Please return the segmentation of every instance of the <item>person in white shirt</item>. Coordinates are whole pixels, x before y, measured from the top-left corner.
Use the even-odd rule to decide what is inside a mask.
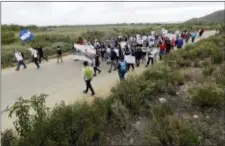
[[[37,50],[36,50],[32,48],[27,49],[31,52],[32,57],[33,61],[37,67],[38,70],[40,67],[38,63],[38,57]]]
[[[119,49],[115,47],[114,50],[115,51],[117,56],[116,60],[118,63],[119,59]]]
[[[154,60],[155,54],[153,51],[153,48],[148,48],[147,55],[148,58],[146,66],[147,68],[151,60],[151,62],[152,66],[154,64]]]
[[[17,50],[15,50],[15,56],[17,60],[17,66],[16,71],[19,71],[21,65],[25,66],[24,67],[25,70],[27,68],[25,63],[23,61],[23,57],[22,53]]]

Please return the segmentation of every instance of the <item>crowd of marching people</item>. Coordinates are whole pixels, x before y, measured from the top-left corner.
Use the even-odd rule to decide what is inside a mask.
[[[91,82],[92,77],[91,76],[91,72],[90,68],[93,67],[93,77],[96,76],[96,72],[101,73],[101,71],[99,68],[100,62],[100,58],[108,64],[109,64],[109,68],[108,72],[110,73],[114,70],[118,70],[118,74],[121,81],[125,79],[125,75],[132,67],[132,70],[139,67],[141,63],[146,63],[145,67],[149,67],[150,61],[152,65],[156,61],[156,57],[159,53],[160,60],[167,54],[174,50],[174,48],[181,49],[185,43],[189,42],[190,38],[192,43],[194,43],[197,36],[201,37],[204,31],[203,28],[198,34],[195,32],[190,33],[186,31],[181,33],[182,34],[177,34],[173,37],[169,37],[166,35],[157,35],[153,34],[149,35],[144,34],[130,37],[128,36],[120,36],[116,38],[112,38],[111,40],[106,40],[105,42],[101,42],[96,39],[92,42],[88,42],[84,41],[80,38],[78,42],[82,46],[85,42],[88,44],[93,46],[96,50],[96,55],[92,58],[92,62],[89,66],[88,70],[89,74],[84,75],[90,79],[85,80],[86,82],[86,89],[83,93],[87,93],[89,88],[92,92],[93,96],[95,93],[92,87]],[[133,61],[127,61],[128,55],[130,58],[134,58]],[[84,66],[87,67],[89,62],[85,61]]]
[[[174,50],[174,48],[181,49],[183,45],[191,40],[192,44],[194,42],[197,36],[201,37],[204,32],[204,28],[198,32],[200,33],[194,32],[189,32],[185,31],[181,33],[176,32],[170,35],[165,34],[163,33],[159,35],[153,32],[150,34],[144,34],[133,36],[119,36],[115,38],[108,39],[103,42],[101,42],[97,39],[88,42],[80,37],[76,44],[84,45],[85,44],[91,46],[95,49],[96,53],[90,57],[91,59],[91,64],[87,61],[84,62],[84,77],[86,84],[86,89],[83,93],[87,93],[90,88],[93,96],[95,93],[91,83],[92,78],[98,74],[96,73],[101,73],[100,64],[100,60],[109,64],[109,68],[108,72],[110,73],[113,71],[117,70],[120,80],[125,80],[125,75],[132,67],[132,70],[139,67],[141,63],[144,63],[147,68],[151,62],[153,65],[156,60],[156,56],[160,56],[160,60],[167,54]],[[39,46],[33,48],[29,48],[32,58],[32,60],[39,70],[42,59],[48,61],[48,58],[44,56],[43,51],[43,47]],[[18,71],[22,64],[25,68],[27,67],[23,60],[24,56],[22,52],[15,50],[15,56],[18,62],[16,70]],[[59,45],[56,49],[57,63],[59,63],[59,61],[63,62],[62,56],[62,52]],[[72,50],[73,54],[77,54],[78,50],[73,44]]]

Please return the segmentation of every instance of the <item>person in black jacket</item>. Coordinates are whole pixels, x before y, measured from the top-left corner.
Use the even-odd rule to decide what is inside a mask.
[[[165,41],[166,47],[166,54],[167,54],[171,51],[172,47],[171,42],[169,39]]]
[[[117,55],[113,48],[111,48],[111,52],[110,56],[111,60],[110,64],[110,68],[108,72],[111,73],[112,68],[114,67],[114,70],[116,70],[116,67]]]
[[[95,77],[96,75],[96,71],[100,72],[99,73],[100,75],[101,71],[99,68],[100,64],[99,58],[100,54],[99,50],[98,52],[97,50],[96,55],[93,62],[94,74]]]
[[[60,59],[62,64],[63,61],[62,56],[62,51],[59,45],[57,48],[56,54],[57,52],[57,62],[58,64]]]
[[[143,53],[141,48],[139,46],[136,50],[135,54],[136,60],[136,66],[139,67],[140,65],[140,61],[142,58]]]
[[[38,57],[38,61],[40,64],[43,58],[45,61],[48,61],[48,58],[46,57],[44,57],[43,50],[41,46],[39,46],[37,47]]]

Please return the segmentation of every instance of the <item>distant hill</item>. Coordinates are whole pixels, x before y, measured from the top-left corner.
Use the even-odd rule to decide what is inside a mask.
[[[224,23],[225,17],[225,10],[221,10],[214,12],[205,16],[198,18],[193,18],[189,20],[185,21],[185,23],[201,23],[205,22],[214,23],[212,22],[217,23]]]

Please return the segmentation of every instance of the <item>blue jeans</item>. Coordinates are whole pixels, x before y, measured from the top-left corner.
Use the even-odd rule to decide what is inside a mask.
[[[26,67],[25,63],[21,60],[22,61],[18,61],[16,70],[19,70],[20,66],[23,65],[25,69]]]
[[[126,71],[119,71],[119,74],[120,80],[124,80],[125,78]]]

